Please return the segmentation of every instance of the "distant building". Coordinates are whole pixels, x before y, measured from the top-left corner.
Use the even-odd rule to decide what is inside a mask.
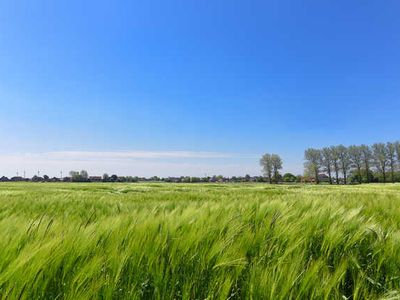
[[[327,174],[322,173],[318,175],[319,181],[322,182],[329,182],[329,176],[325,175]]]

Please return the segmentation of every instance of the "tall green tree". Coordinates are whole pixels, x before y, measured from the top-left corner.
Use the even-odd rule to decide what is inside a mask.
[[[333,183],[332,178],[332,177],[333,157],[331,148],[329,147],[323,147],[321,151],[321,164],[324,169],[325,172],[327,172],[329,179],[329,183],[331,184]]]
[[[265,154],[264,154],[260,160],[260,165],[262,166],[263,174],[267,177],[270,184],[272,183],[272,173],[273,167],[271,158],[271,154],[267,153]]]
[[[321,166],[321,151],[317,149],[311,148],[305,150],[304,157],[306,161],[305,163],[305,167],[312,173],[315,178],[316,185],[317,184],[319,184],[319,174]]]
[[[348,147],[348,152],[351,163],[351,167],[355,168],[357,173],[356,172],[357,179],[359,183],[362,183],[362,174],[361,172],[363,160],[362,159],[363,154],[362,151],[361,147],[353,145]]]
[[[82,181],[88,181],[89,177],[88,172],[85,170],[81,170],[80,173],[80,177]]]
[[[343,175],[344,183],[345,184],[347,184],[347,175],[351,164],[349,155],[348,150],[345,146],[341,145],[340,145],[335,148],[337,149],[340,162],[340,167]]]
[[[368,145],[362,144],[363,145],[359,146],[362,154],[362,158],[363,164],[366,174],[366,182],[368,183],[372,181],[372,177],[371,168],[370,168],[373,157],[373,154],[371,149]]]
[[[271,161],[273,173],[273,181],[276,183],[278,183],[280,175],[278,171],[282,169],[282,160],[279,155],[275,154],[272,154],[271,157]]]
[[[88,181],[89,176],[87,171],[83,170],[81,172],[75,171],[70,171],[69,174],[73,182],[84,182]]]
[[[386,145],[386,150],[388,159],[388,163],[390,168],[391,180],[393,184],[395,181],[395,175],[396,155],[396,147],[395,143],[388,142]]]
[[[332,162],[335,173],[336,184],[339,184],[339,180],[340,164],[340,159],[339,152],[336,146],[332,146],[330,147],[332,158]]]
[[[374,164],[378,171],[382,174],[383,180],[383,182],[386,182],[386,169],[388,165],[389,161],[386,146],[384,143],[376,143],[372,145],[373,155],[373,160]]]
[[[398,163],[400,166],[400,141],[396,141],[398,142],[395,142],[396,154]]]

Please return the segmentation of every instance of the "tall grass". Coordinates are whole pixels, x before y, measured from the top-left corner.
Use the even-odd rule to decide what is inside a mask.
[[[131,184],[6,184],[0,184],[0,298],[5,299],[380,299],[400,299],[400,185],[326,186],[215,185]]]

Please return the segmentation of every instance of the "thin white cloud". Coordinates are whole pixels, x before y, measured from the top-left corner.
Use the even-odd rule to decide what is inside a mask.
[[[59,176],[61,170],[65,175],[71,170],[78,170],[85,169],[91,174],[101,175],[105,172],[123,175],[151,176],[155,175],[160,176],[178,176],[182,175],[197,176],[216,174],[220,174],[228,176],[259,173],[258,159],[258,155],[252,155],[236,153],[212,152],[179,151],[70,151],[61,151],[57,152],[29,153],[0,154],[0,164],[2,168],[0,176],[5,175],[14,176],[18,170],[20,176],[24,170],[28,177],[32,176],[40,170],[41,174],[47,174],[50,176]]]
[[[249,157],[249,155],[236,154],[232,153],[214,152],[206,152],[184,151],[115,151],[111,152],[91,151],[62,151],[58,152],[51,152],[45,153],[42,155],[50,159],[65,159],[88,160],[116,160],[139,159],[202,159],[225,158],[232,158]]]

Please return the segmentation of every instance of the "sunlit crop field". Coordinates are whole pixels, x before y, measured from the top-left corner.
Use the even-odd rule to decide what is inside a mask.
[[[324,186],[273,186],[261,184],[111,184],[1,183],[0,188],[0,298],[7,299],[377,299],[400,299],[400,185]]]

